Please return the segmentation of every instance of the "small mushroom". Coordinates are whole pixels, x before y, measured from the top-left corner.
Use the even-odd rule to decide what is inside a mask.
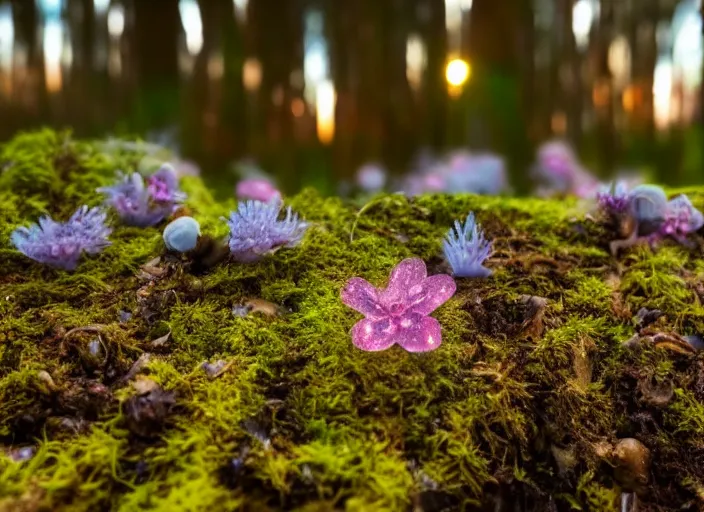
[[[200,229],[200,225],[193,217],[187,216],[180,216],[168,224],[163,231],[163,239],[166,246],[170,251],[185,253],[191,251],[196,248],[201,233]]]
[[[616,465],[615,471],[615,475],[617,479],[627,490],[638,491],[648,482],[651,457],[650,450],[642,443],[636,439],[632,438],[625,438],[618,441],[615,446],[613,453],[614,461]]]
[[[244,304],[235,305],[232,309],[233,315],[240,317],[244,317],[251,313],[261,313],[267,316],[274,317],[279,316],[285,312],[284,308],[272,302],[257,298],[252,298],[247,300]]]

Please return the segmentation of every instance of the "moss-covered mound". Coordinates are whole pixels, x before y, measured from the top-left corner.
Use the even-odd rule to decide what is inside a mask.
[[[63,220],[81,204],[99,205],[96,187],[111,183],[116,169],[133,170],[142,157],[135,153],[101,153],[100,147],[46,131],[21,135],[0,149],[0,443],[0,511],[268,510],[349,511],[444,510],[620,510],[622,499],[638,493],[639,510],[696,510],[704,504],[704,358],[679,337],[704,332],[702,251],[666,244],[656,252],[637,247],[616,260],[608,254],[608,230],[585,218],[573,202],[467,196],[379,197],[364,209],[306,191],[288,201],[312,226],[299,248],[283,250],[255,265],[225,263],[196,272],[192,263],[166,254],[159,229],[115,228],[112,246],[96,257],[85,257],[74,273],[54,270],[27,259],[9,246],[10,231],[46,213]],[[495,274],[487,280],[458,280],[458,293],[433,314],[443,326],[443,345],[432,353],[410,354],[397,347],[376,354],[354,349],[348,332],[360,316],[340,302],[339,290],[354,275],[383,286],[391,269],[406,256],[423,257],[431,274],[442,272],[441,239],[453,220],[464,217],[472,209],[496,246],[489,264]],[[235,204],[216,204],[197,177],[183,182],[189,206],[207,233],[220,238],[227,230],[221,219]],[[695,206],[704,206],[704,191],[689,190]],[[638,331],[643,340],[624,345]]]

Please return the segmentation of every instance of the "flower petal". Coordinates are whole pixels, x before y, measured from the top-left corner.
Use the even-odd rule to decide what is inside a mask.
[[[428,277],[421,284],[413,286],[408,290],[408,303],[409,311],[422,315],[428,315],[452,297],[456,290],[456,285],[454,280],[450,275],[441,274]]]
[[[425,352],[433,350],[439,347],[441,343],[441,328],[439,323],[435,318],[419,315],[409,315],[402,320],[400,324],[400,328],[393,337],[393,341],[409,352]]]
[[[395,343],[393,341],[396,330],[392,324],[386,319],[377,320],[371,319],[363,319],[354,325],[351,333],[353,344],[362,350],[369,351],[381,351],[390,347]]]
[[[427,270],[424,261],[419,258],[409,258],[402,261],[392,270],[387,287],[380,295],[382,304],[390,304],[394,302],[404,301],[408,290],[415,285],[422,284],[423,280],[427,277]]]
[[[347,283],[341,292],[341,298],[343,303],[368,317],[375,318],[380,318],[386,315],[379,302],[378,290],[368,282],[361,278],[352,278]]]

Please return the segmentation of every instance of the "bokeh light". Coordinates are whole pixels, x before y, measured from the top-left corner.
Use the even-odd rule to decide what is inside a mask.
[[[333,82],[328,79],[319,83],[316,92],[316,109],[317,131],[319,141],[323,144],[329,144],[334,139],[335,129],[335,114],[336,94]]]
[[[469,63],[462,59],[457,58],[452,60],[447,64],[446,71],[446,79],[449,84],[454,87],[460,87],[466,83],[470,77],[471,71]]]

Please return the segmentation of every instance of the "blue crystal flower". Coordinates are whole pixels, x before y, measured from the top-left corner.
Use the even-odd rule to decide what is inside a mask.
[[[704,215],[692,205],[691,201],[686,195],[682,194],[669,201],[665,220],[660,228],[659,232],[661,236],[669,236],[681,243],[686,243],[687,234],[698,231],[704,224]]]
[[[132,226],[145,227],[156,225],[171,214],[185,198],[185,194],[178,189],[178,180],[172,166],[164,165],[154,174],[145,180],[142,175],[136,172],[126,175],[118,172],[118,183],[112,186],[100,188],[96,191],[107,195],[106,204],[114,208],[124,223]]]
[[[37,224],[33,224],[28,227],[19,227],[11,234],[11,241],[14,246],[27,257],[44,264],[67,270],[74,270],[82,253],[97,254],[110,244],[108,237],[112,230],[106,224],[106,213],[99,208],[89,208],[83,205],[71,217],[66,223],[59,223],[47,216],[40,218]]]
[[[474,212],[470,212],[463,225],[459,221],[455,221],[454,229],[450,229],[443,243],[443,248],[445,256],[452,268],[454,275],[458,277],[485,278],[493,272],[482,265],[492,252],[492,243],[486,240],[475,220]]]
[[[267,203],[256,201],[245,201],[239,202],[237,211],[231,213],[229,219],[225,219],[230,229],[229,248],[235,260],[244,263],[254,262],[282,247],[293,247],[299,244],[308,228],[308,224],[300,220],[297,214],[292,213],[290,206],[286,210],[286,217],[279,221],[279,215],[283,206],[280,200],[276,199]]]

